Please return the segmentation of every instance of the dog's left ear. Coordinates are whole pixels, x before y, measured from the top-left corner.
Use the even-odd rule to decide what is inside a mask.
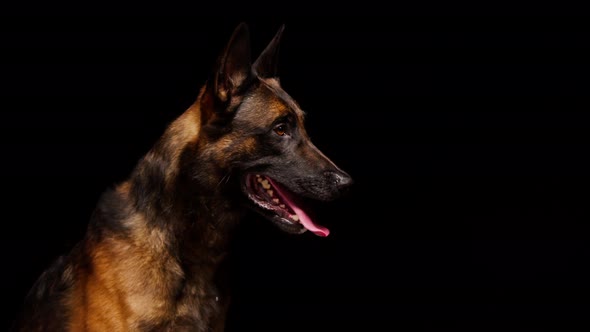
[[[243,22],[237,26],[226,47],[223,53],[218,60],[218,65],[216,69],[213,89],[217,99],[223,103],[228,102],[233,96],[237,95],[244,84],[251,76],[251,64],[250,41],[248,26]]]
[[[278,62],[279,48],[280,42],[284,29],[284,23],[279,29],[275,36],[253,64],[253,70],[259,77],[264,78],[274,78],[278,79]]]

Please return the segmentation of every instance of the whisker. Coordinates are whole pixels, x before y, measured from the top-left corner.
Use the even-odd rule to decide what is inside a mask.
[[[217,185],[218,188],[222,183],[227,184],[227,183],[229,180],[231,176],[231,173],[227,173],[227,174],[223,176]]]

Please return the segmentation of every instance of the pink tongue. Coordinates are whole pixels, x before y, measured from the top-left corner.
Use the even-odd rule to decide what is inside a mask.
[[[295,213],[299,218],[300,223],[308,230],[319,236],[326,237],[329,235],[330,231],[326,228],[322,226],[315,224],[308,215],[291,200],[286,192],[284,191],[269,178],[266,178],[271,182],[277,193],[282,199]]]

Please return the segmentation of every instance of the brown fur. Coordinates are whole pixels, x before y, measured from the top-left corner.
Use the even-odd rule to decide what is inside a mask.
[[[267,63],[258,66],[258,76],[252,76],[248,67],[239,64],[241,57],[249,59],[243,51],[244,26],[239,26],[222,57],[215,76],[201,90],[195,103],[170,124],[156,144],[138,163],[128,180],[105,192],[92,216],[85,238],[67,255],[61,258],[39,278],[28,296],[22,318],[14,329],[21,331],[223,331],[229,300],[225,282],[227,269],[225,260],[234,229],[244,213],[244,194],[240,188],[242,172],[278,168],[289,172],[288,163],[299,162],[307,165],[309,176],[297,178],[298,166],[292,169],[296,185],[285,186],[320,199],[333,196],[341,188],[333,182],[347,176],[313,146],[303,128],[303,111],[280,87],[276,79],[263,77],[262,71]],[[284,117],[292,117],[298,125],[289,149],[272,131],[273,124]],[[339,173],[337,178],[325,178],[326,173]],[[284,180],[288,181],[291,173],[285,173]],[[317,192],[305,191],[306,185]],[[314,179],[309,185],[302,179]],[[263,54],[274,54],[271,48]]]

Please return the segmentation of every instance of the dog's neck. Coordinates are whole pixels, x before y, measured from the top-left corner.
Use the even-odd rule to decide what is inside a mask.
[[[168,246],[167,250],[177,253],[183,265],[188,267],[205,264],[218,264],[229,249],[229,243],[243,211],[236,198],[228,195],[226,179],[229,174],[214,163],[202,149],[205,138],[200,131],[200,118],[199,101],[172,123],[151,150],[140,160],[128,181],[116,188],[116,195],[127,203],[128,213],[135,213],[141,216],[137,225],[130,225],[130,232],[135,232],[134,227],[144,233],[146,229],[161,230],[168,238],[162,241]]]

